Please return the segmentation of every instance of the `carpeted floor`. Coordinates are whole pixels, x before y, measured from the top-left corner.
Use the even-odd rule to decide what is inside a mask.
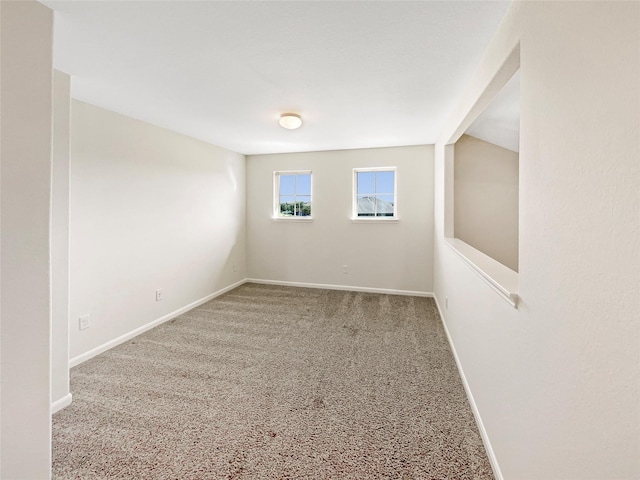
[[[246,284],[70,370],[74,404],[53,416],[53,479],[213,480],[217,479],[492,479],[492,472],[432,298],[424,298]]]

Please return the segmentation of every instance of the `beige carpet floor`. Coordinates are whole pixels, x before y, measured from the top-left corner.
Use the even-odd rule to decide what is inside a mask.
[[[94,358],[71,370],[72,405],[53,416],[53,474],[55,479],[178,479],[493,479],[491,469],[450,350],[433,299],[425,298],[246,284]]]

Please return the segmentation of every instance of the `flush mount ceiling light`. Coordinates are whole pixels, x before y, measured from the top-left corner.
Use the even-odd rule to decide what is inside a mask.
[[[286,129],[297,129],[302,125],[302,121],[300,115],[292,113],[285,113],[281,115],[279,121],[280,126]]]

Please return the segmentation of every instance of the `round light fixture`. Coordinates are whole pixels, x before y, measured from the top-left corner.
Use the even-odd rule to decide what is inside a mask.
[[[292,113],[285,113],[281,114],[279,122],[280,126],[286,129],[297,129],[302,125],[302,121],[300,115]]]

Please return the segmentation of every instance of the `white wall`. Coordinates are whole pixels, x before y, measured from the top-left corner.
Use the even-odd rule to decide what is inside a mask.
[[[406,147],[247,156],[247,255],[250,278],[264,280],[397,290],[415,292],[432,292],[433,212],[433,147],[429,146]],[[395,223],[356,223],[351,221],[353,167],[397,166],[397,200],[399,221]],[[273,171],[300,170],[312,170],[313,178],[312,222],[306,223],[273,220]],[[349,265],[349,274],[343,274],[342,265]]]
[[[53,84],[52,202],[51,209],[51,264],[52,302],[51,306],[52,316],[52,357],[51,362],[52,402],[55,411],[70,402],[68,361],[69,357],[69,188],[70,88],[70,76],[54,69]]]
[[[518,153],[464,134],[455,145],[455,173],[454,196],[455,236],[515,271],[518,269]]]
[[[0,1],[1,136],[0,159],[0,374],[0,477],[4,479],[45,479],[50,477],[50,397],[50,237],[52,109],[52,42],[53,12],[39,3],[25,0],[18,2]]]
[[[640,166],[638,159],[640,61],[639,4],[635,2],[514,2],[436,148],[435,169],[435,292],[476,405],[501,470],[505,479],[635,479],[640,477],[640,348],[640,306],[639,204]],[[445,168],[450,160],[451,148],[444,145],[512,49],[519,41],[521,69],[520,220],[519,309],[514,309],[498,295],[445,244]]]
[[[70,346],[72,359],[92,352],[117,338],[231,285],[246,277],[245,244],[245,159],[243,155],[74,100],[71,109],[70,219]],[[91,328],[79,331],[78,317],[89,314],[92,324]],[[163,290],[164,299],[156,303],[155,292],[158,288]]]

